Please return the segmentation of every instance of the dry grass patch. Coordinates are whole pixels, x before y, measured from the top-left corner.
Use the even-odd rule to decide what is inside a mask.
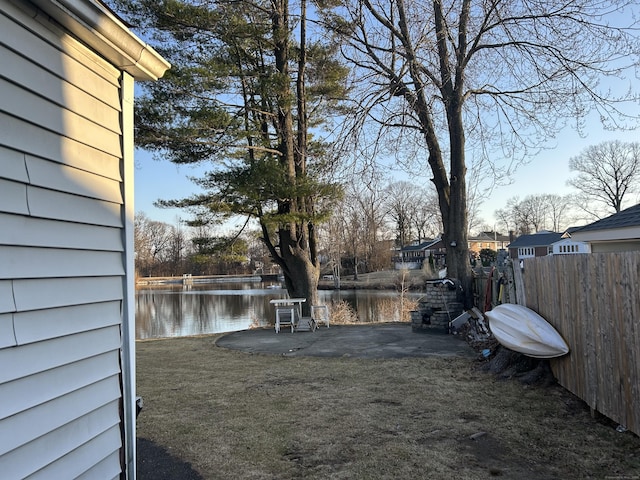
[[[595,421],[576,399],[558,387],[546,388],[527,387],[512,381],[500,381],[475,369],[467,360],[438,358],[366,360],[347,358],[299,358],[250,354],[222,349],[215,345],[216,336],[138,342],[138,393],[144,397],[145,407],[138,420],[138,435],[156,443],[187,462],[206,479],[388,479],[411,478],[450,479],[485,479],[499,474],[504,478],[551,479],[590,478],[632,478],[640,474],[640,440],[629,433],[619,434],[611,427]],[[474,441],[470,436],[481,433]]]

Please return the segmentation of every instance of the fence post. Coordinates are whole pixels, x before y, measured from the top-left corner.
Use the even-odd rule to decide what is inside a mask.
[[[518,262],[512,261],[511,265],[513,273],[515,288],[515,303],[521,305],[526,306],[526,296],[524,286],[524,278],[523,269],[521,269]]]

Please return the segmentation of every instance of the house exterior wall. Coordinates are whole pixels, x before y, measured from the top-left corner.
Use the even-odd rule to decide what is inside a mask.
[[[94,52],[33,3],[0,0],[0,152],[0,366],[0,475],[4,478],[135,478],[135,442],[133,343],[133,266],[132,231],[133,77]],[[72,0],[74,8],[88,6],[87,15],[101,11],[97,3]],[[42,8],[56,8],[68,16],[61,3],[42,2]]]
[[[490,249],[496,251],[503,249],[508,242],[500,241],[501,240],[496,241],[492,240],[482,240],[478,241],[474,240],[470,240],[468,243],[469,247],[469,250],[473,252],[478,253],[483,249]]]
[[[509,254],[510,258],[514,259],[521,259],[539,257],[548,255],[550,250],[550,246],[529,246],[523,247],[509,248]]]
[[[578,231],[572,234],[572,238],[589,244],[592,253],[635,251],[640,250],[640,226],[636,225],[623,228],[600,229],[598,230]]]
[[[620,241],[598,242],[594,242],[590,243],[592,253],[620,252],[631,251],[640,251],[640,239],[635,241]]]
[[[555,255],[564,255],[579,254],[590,253],[591,250],[589,245],[585,243],[581,242],[577,242],[569,238],[570,239],[564,239],[558,242],[552,243],[552,253]]]

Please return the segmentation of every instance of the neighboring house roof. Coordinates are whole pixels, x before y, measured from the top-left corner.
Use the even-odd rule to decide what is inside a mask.
[[[436,244],[440,241],[439,237],[438,239],[435,239],[427,240],[419,244],[410,245],[402,247],[402,252],[421,251],[429,248]]]
[[[580,228],[579,232],[608,229],[616,229],[620,228],[640,226],[640,204],[628,208],[610,216]]]
[[[483,231],[477,235],[469,238],[469,241],[474,242],[486,242],[493,241],[504,242],[508,242],[510,238],[506,235],[504,235],[490,231]]]
[[[562,238],[562,233],[550,232],[545,231],[527,235],[522,235],[508,245],[509,249],[527,247],[541,247],[548,246]]]
[[[595,241],[630,240],[640,239],[640,204],[628,208],[610,216],[585,226],[572,233],[572,238],[584,241]]]
[[[571,237],[572,233],[584,227],[582,226],[574,226],[567,228],[567,229],[563,234],[563,238]]]

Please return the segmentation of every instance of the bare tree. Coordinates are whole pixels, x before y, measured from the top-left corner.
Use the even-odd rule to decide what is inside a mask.
[[[354,279],[358,280],[358,275],[359,267],[363,262],[365,255],[365,243],[370,236],[367,227],[368,222],[364,219],[368,209],[363,209],[363,200],[352,192],[351,195],[347,194],[341,217],[344,222],[343,234],[345,239],[345,255],[353,270],[354,275]]]
[[[402,181],[389,184],[384,191],[387,214],[392,220],[396,229],[396,246],[401,247],[407,245],[413,241],[412,221],[414,217],[414,208],[416,204],[416,198],[420,198],[419,188],[415,185],[406,181]]]
[[[467,303],[471,302],[471,278],[467,237],[468,226],[466,142],[467,136],[493,142],[503,148],[503,157],[512,158],[519,149],[522,155],[556,133],[567,118],[582,118],[595,109],[604,119],[616,123],[616,102],[606,90],[597,88],[600,77],[621,75],[625,58],[632,64],[639,50],[635,33],[625,29],[611,27],[606,14],[619,14],[635,2],[569,0],[559,3],[554,0],[527,1],[481,0],[435,0],[431,2],[396,0],[341,0],[339,9],[326,18],[341,37],[345,55],[357,68],[355,88],[358,93],[357,126],[374,121],[380,126],[377,138],[400,130],[403,146],[411,142],[424,148],[437,192],[443,224],[443,239],[447,248],[448,274],[461,280],[467,293]]]
[[[385,197],[376,181],[360,184],[352,183],[348,186],[342,207],[337,209],[341,212],[340,216],[344,222],[343,231],[344,237],[345,253],[354,271],[354,278],[357,279],[358,274],[364,271],[371,271],[377,269],[389,268],[390,252],[383,256],[380,245],[383,241],[388,239],[388,233],[385,227],[384,216],[385,211],[384,204]]]
[[[170,275],[179,275],[184,273],[185,265],[185,256],[187,245],[187,241],[185,233],[181,226],[179,219],[177,224],[171,228],[171,232],[167,248],[166,262]]]
[[[495,216],[508,230],[520,235],[533,233],[541,230],[548,229],[559,232],[568,227],[567,222],[570,214],[572,201],[570,196],[562,196],[554,194],[536,194],[527,196],[522,201],[516,196],[507,200],[505,209],[496,210]]]
[[[412,212],[412,225],[417,235],[419,241],[429,238],[434,238],[440,234],[442,222],[440,212],[438,206],[438,201],[436,192],[431,188],[431,191],[421,188],[420,190],[422,193],[414,199],[415,201]]]
[[[532,228],[534,232],[537,232],[547,228],[547,213],[548,206],[543,195],[528,195],[519,205],[519,210],[523,218]]]
[[[143,276],[174,275],[182,273],[185,248],[185,235],[179,226],[173,226],[167,223],[149,219],[145,213],[137,212],[134,219],[134,235],[135,261],[138,274]]]
[[[562,196],[557,194],[543,194],[542,196],[547,206],[546,210],[547,218],[552,230],[556,232],[561,232],[567,229],[569,226],[568,222],[573,220],[572,211],[572,199],[570,195],[566,195]]]
[[[625,199],[634,193],[640,192],[640,143],[636,142],[609,141],[587,147],[577,156],[570,159],[569,164],[570,170],[577,173],[576,177],[570,179],[567,183],[580,191],[581,195],[586,202],[581,202],[583,209],[588,211],[597,217],[601,216],[597,207],[605,207],[612,214],[611,210],[618,212],[622,209]]]
[[[497,220],[499,225],[504,227],[506,233],[516,232],[517,227],[515,223],[513,214],[508,208],[504,208],[495,210],[494,215]]]

